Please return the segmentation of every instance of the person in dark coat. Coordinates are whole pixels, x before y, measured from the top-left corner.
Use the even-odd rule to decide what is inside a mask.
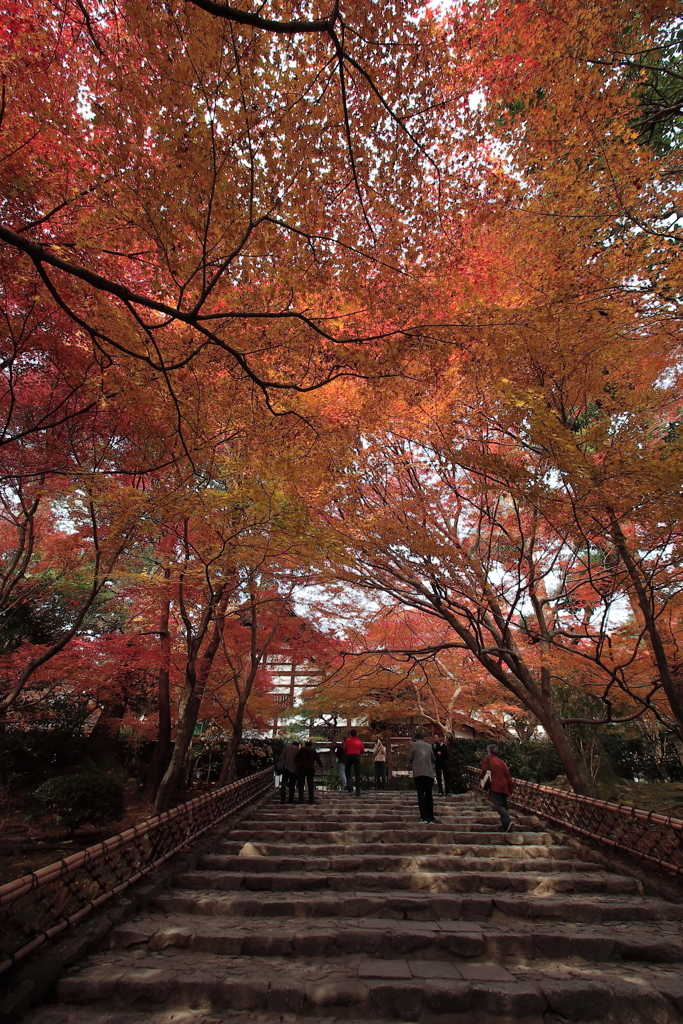
[[[439,795],[444,795],[448,796],[451,792],[451,779],[448,761],[449,761],[450,751],[443,738],[435,737],[432,745],[435,757],[435,769]]]
[[[312,741],[308,740],[298,751],[295,758],[298,792],[298,799],[299,803],[303,803],[304,786],[308,782],[309,804],[314,804],[314,783],[315,767],[316,761],[322,770],[322,762],[319,755],[313,747]]]
[[[282,756],[284,761],[284,766],[281,779],[281,803],[285,803],[286,790],[289,794],[288,803],[294,803],[294,792],[297,779],[295,758],[300,746],[299,742],[295,741],[284,747]]]
[[[508,797],[512,795],[513,789],[513,781],[507,765],[498,755],[498,747],[490,744],[487,749],[488,753],[481,763],[481,777],[483,778],[487,771],[491,771],[491,786],[489,794],[494,807],[501,819],[502,832],[510,832],[514,823],[508,812]]]
[[[342,789],[346,789],[347,785],[346,768],[346,755],[342,742],[336,746],[335,754],[338,764]]]

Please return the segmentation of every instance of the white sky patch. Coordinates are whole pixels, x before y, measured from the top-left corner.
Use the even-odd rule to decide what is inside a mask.
[[[83,119],[90,122],[94,120],[95,116],[95,111],[92,105],[94,95],[91,90],[84,84],[80,84],[77,96],[77,108],[78,112]]]

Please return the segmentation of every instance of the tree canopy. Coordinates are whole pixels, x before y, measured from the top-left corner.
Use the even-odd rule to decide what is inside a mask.
[[[36,704],[85,699],[102,724],[129,720],[156,745],[145,793],[162,808],[175,798],[199,717],[219,721],[231,737],[220,778],[229,779],[246,722],[259,729],[273,712],[266,655],[280,651],[327,666],[318,708],[369,717],[388,701],[447,729],[465,711],[503,730],[541,724],[577,792],[598,791],[572,728],[643,722],[672,737],[683,758],[683,676],[681,618],[681,217],[682,35],[675,5],[615,0],[607,5],[501,1],[427,7],[407,0],[233,6],[212,0],[61,0],[6,4],[0,60],[0,290],[2,312],[0,472],[0,715],[8,728]]]

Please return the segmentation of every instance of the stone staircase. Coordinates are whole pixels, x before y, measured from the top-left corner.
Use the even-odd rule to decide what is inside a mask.
[[[576,845],[535,829],[531,819],[504,836],[486,798],[472,794],[436,800],[439,824],[420,824],[414,793],[370,793],[360,797],[329,793],[314,805],[281,805],[274,795],[223,836],[214,854],[204,856],[196,869],[178,877],[176,889],[159,896],[150,912],[127,921],[111,933],[111,949],[92,956],[58,984],[57,1003],[32,1012],[29,1024],[160,1024],[164,1022],[264,1022],[405,1021],[492,1024],[579,1021],[618,1024],[683,1024],[683,905],[644,895],[639,881],[581,860]]]

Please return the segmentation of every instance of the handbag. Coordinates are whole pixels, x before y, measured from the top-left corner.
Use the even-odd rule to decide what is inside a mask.
[[[275,769],[276,774],[281,775],[285,768],[285,760],[284,755],[276,762]]]
[[[480,779],[479,783],[480,787],[483,791],[488,792],[491,788],[492,782],[492,778],[490,766],[490,758],[487,758],[488,768],[486,772]]]

